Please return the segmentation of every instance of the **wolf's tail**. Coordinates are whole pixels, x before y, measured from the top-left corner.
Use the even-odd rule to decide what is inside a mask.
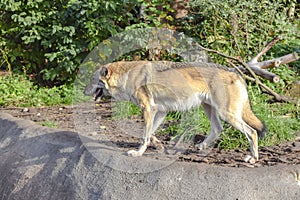
[[[259,137],[264,137],[268,131],[267,132],[267,128],[263,122],[259,119],[258,118],[253,112],[250,106],[249,102],[248,101],[244,107],[242,117],[244,121],[254,129],[257,131]]]

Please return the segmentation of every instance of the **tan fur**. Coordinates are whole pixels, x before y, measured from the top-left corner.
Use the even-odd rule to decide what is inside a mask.
[[[251,109],[246,88],[244,81],[239,75],[213,63],[185,63],[161,62],[138,61],[136,62],[118,62],[109,64],[103,67],[107,68],[107,74],[100,77],[106,88],[115,99],[131,101],[142,108],[145,122],[145,126],[144,141],[138,150],[132,150],[127,153],[131,156],[141,156],[145,151],[150,143],[150,139],[157,142],[156,138],[152,136],[162,122],[169,111],[184,111],[201,105],[210,120],[212,128],[211,132],[205,140],[200,144],[196,145],[199,149],[204,149],[212,143],[220,134],[223,129],[218,117],[228,122],[245,134],[249,141],[253,158],[251,163],[258,159],[257,130],[263,130],[263,124],[253,113]]]

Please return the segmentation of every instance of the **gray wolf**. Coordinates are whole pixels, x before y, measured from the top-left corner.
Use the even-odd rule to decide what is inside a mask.
[[[225,67],[212,63],[200,63],[186,62],[186,63],[162,61],[153,62],[147,61],[136,61],[128,62],[122,61],[101,66],[92,76],[90,84],[85,87],[84,95],[94,95],[94,101],[104,96],[111,96],[117,100],[127,100],[132,102],[142,109],[145,123],[143,141],[138,150],[131,150],[127,152],[129,156],[141,156],[146,150],[151,141],[156,145],[160,142],[153,134],[165,118],[168,112],[173,111],[184,111],[195,107],[202,106],[211,124],[211,131],[205,140],[201,143],[195,146],[199,149],[205,149],[217,139],[223,129],[219,118],[227,122],[240,131],[245,134],[250,144],[251,156],[248,161],[254,164],[258,159],[258,136],[262,136],[266,128],[263,122],[258,119],[251,109],[248,94],[244,80],[239,74],[230,71]]]

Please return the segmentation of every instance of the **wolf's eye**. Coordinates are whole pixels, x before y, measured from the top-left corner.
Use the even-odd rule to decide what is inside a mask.
[[[100,73],[101,76],[104,77],[108,74],[108,69],[106,67],[102,67]]]

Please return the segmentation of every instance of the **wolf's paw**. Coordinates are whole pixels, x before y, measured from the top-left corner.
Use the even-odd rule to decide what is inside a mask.
[[[160,151],[164,151],[164,148],[163,143],[154,136],[151,136],[151,141],[153,145],[156,149]]]
[[[162,154],[163,154],[167,151],[166,150],[163,145],[162,147],[156,148],[157,153]]]
[[[154,149],[158,150],[159,152],[163,152],[164,150],[164,145],[161,143],[156,143],[152,145],[156,148]]]
[[[203,150],[207,149],[207,143],[205,142],[201,142],[203,143],[197,144],[194,146],[199,150]]]
[[[143,154],[141,152],[134,150],[129,150],[127,153],[128,156],[135,157],[141,156]]]
[[[244,157],[244,161],[250,163],[251,164],[255,164],[256,163],[256,159],[253,157],[249,155],[246,155],[245,159]]]

